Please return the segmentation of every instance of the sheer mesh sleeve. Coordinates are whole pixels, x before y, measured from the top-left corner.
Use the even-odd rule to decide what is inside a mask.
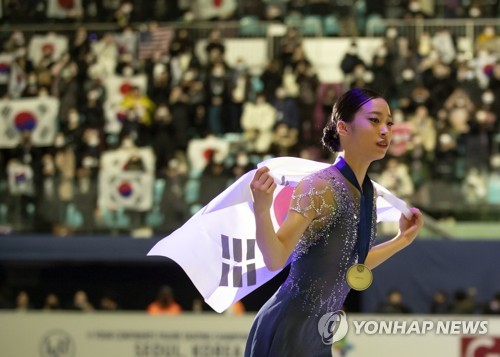
[[[294,190],[291,201],[290,209],[299,213],[309,218],[316,218],[321,214],[325,204],[325,189],[323,184],[312,177],[305,177]]]

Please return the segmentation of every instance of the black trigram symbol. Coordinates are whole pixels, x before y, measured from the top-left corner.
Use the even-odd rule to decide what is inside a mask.
[[[248,286],[256,285],[255,243],[256,243],[255,239],[246,239],[230,238],[225,235],[221,235],[222,253],[222,274],[219,286],[235,287],[239,287]]]
[[[48,108],[46,104],[45,104],[42,103],[37,106],[38,113],[40,113],[40,115],[44,115],[48,112]]]
[[[12,108],[11,107],[7,105],[0,109],[0,114],[2,118],[2,119],[6,119],[10,118],[11,112],[12,112]]]

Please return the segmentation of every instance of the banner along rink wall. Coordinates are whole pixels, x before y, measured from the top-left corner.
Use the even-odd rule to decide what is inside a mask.
[[[192,314],[186,313],[179,316],[149,316],[144,313],[83,313],[61,312],[53,313],[27,312],[0,312],[0,355],[4,357],[78,357],[120,356],[125,357],[153,357],[168,356],[172,357],[209,356],[234,357],[243,355],[247,335],[255,315],[234,316],[214,313]],[[373,356],[395,357],[406,356],[474,357],[485,356],[500,356],[500,317],[477,315],[471,316],[445,315],[368,315],[347,313],[349,328],[345,340],[335,346],[333,356],[346,356],[350,357]],[[477,326],[476,334],[462,333],[463,326]]]

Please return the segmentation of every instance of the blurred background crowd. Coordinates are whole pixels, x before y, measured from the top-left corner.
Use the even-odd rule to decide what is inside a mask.
[[[393,143],[385,160],[372,165],[372,178],[437,219],[491,220],[497,217],[500,198],[500,41],[498,21],[500,2],[491,0],[387,0],[383,1],[299,0],[185,1],[2,0],[0,16],[5,28],[0,31],[0,222],[2,233],[21,232],[51,233],[59,235],[131,232],[133,236],[165,235],[179,227],[200,208],[263,159],[276,156],[295,156],[330,163],[333,159],[320,145],[323,127],[338,96],[349,87],[368,87],[381,91],[390,103],[395,123]],[[338,59],[332,63],[340,75],[332,79],[321,74],[316,55],[306,41],[322,39],[344,39],[347,45],[332,50]],[[238,47],[239,42],[258,40],[260,47]],[[265,58],[258,63],[253,60],[257,54]],[[444,18],[450,26],[440,25]]]
[[[3,68],[0,78],[1,105],[6,123],[1,134],[0,220],[6,229],[68,232],[153,227],[163,233],[172,230],[234,180],[267,156],[299,156],[319,160],[331,160],[318,143],[336,97],[347,87],[364,86],[380,90],[390,101],[396,122],[394,141],[387,160],[372,168],[377,179],[400,196],[421,205],[437,216],[488,218],[500,202],[498,177],[500,143],[498,113],[500,98],[497,27],[484,25],[467,47],[448,28],[434,27],[435,32],[422,31],[418,37],[400,35],[395,27],[380,25],[376,27],[379,41],[371,52],[361,54],[354,36],[339,64],[344,77],[341,83],[323,83],[302,41],[308,35],[306,20],[327,13],[342,20],[346,5],[332,1],[291,2],[287,1],[243,2],[210,18],[244,16],[286,24],[284,35],[273,37],[272,48],[262,68],[250,67],[243,55],[229,63],[226,59],[225,36],[238,36],[237,30],[214,21],[202,31],[196,27],[196,16],[204,20],[198,2],[151,2],[145,5],[131,1],[81,2],[79,10],[51,20],[54,26],[78,22],[71,30],[41,32],[16,30],[15,23],[32,22],[47,14],[47,1],[20,2],[10,1],[4,3],[4,17],[14,31],[2,32]],[[98,179],[103,168],[101,157],[106,151],[125,150],[133,156],[134,148],[149,148],[153,178],[141,188],[152,193],[151,202],[138,212],[135,202],[128,205],[118,201],[98,203],[101,191],[120,190],[121,198],[132,195],[130,186],[100,186]],[[414,1],[378,6],[360,1],[348,12],[357,36],[377,17],[398,15],[404,18],[430,18],[439,10],[446,16],[494,16],[497,2],[449,2],[429,10],[429,1]],[[42,118],[26,110],[15,113],[15,103],[25,110],[48,97],[58,99],[54,110],[45,110]],[[113,22],[114,30],[97,30],[84,21]],[[339,20],[337,36],[351,27]],[[263,22],[253,33],[246,31],[244,37],[255,36],[265,27]],[[157,21],[175,20],[175,26],[151,21],[149,14]],[[46,121],[52,126],[44,131],[35,122]],[[138,164],[127,170],[150,170]],[[147,160],[136,152],[135,161]],[[34,99],[23,106],[22,98]]]

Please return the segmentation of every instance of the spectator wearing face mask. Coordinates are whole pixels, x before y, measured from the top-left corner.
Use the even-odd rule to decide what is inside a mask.
[[[218,136],[228,131],[227,130],[225,121],[228,105],[229,87],[228,78],[225,66],[222,62],[215,62],[208,75],[206,82],[206,87],[205,91],[207,96],[207,119],[209,128],[213,134]]]
[[[407,11],[406,12],[403,16],[404,19],[424,19],[428,17],[427,13],[423,11],[422,6],[420,2],[420,0],[410,0],[408,3]]]
[[[357,65],[361,65],[365,66],[364,62],[359,55],[358,47],[356,42],[352,42],[346,52],[341,62],[341,68],[345,76],[352,74]]]
[[[229,76],[229,103],[230,119],[228,123],[228,132],[239,133],[242,131],[240,122],[243,109],[243,104],[248,100],[251,87],[251,80],[248,68],[245,62],[244,58],[238,58],[236,65],[231,70]]]
[[[158,177],[161,172],[167,168],[168,163],[173,156],[177,146],[176,138],[178,133],[172,121],[172,116],[168,107],[163,103],[162,105],[158,106],[153,117],[152,131],[153,135],[153,144],[152,144],[156,159],[156,170]]]
[[[74,200],[74,184],[76,165],[76,158],[74,150],[71,144],[67,140],[65,136],[61,131],[56,136],[55,142],[56,150],[54,156],[54,160],[56,169],[57,185],[57,190],[59,201],[59,205],[57,225],[57,230],[56,234],[65,235],[68,233],[66,223],[67,211],[69,204]]]
[[[272,130],[276,120],[276,109],[268,103],[264,94],[260,93],[256,98],[255,103],[247,102],[244,107],[241,123],[244,133],[245,140],[248,146],[248,150],[252,152],[263,153],[268,151],[272,142]]]
[[[445,28],[443,28],[436,33],[432,38],[432,47],[436,50],[440,60],[445,64],[449,65],[455,60],[456,56],[456,51],[453,38],[449,30]]]
[[[250,159],[247,153],[243,151],[241,151],[236,154],[235,162],[231,169],[231,172],[233,176],[233,180],[235,181],[240,177],[254,168],[254,166],[250,161]]]
[[[398,104],[401,109],[406,111],[411,108],[411,97],[412,93],[418,85],[415,72],[412,68],[405,68],[401,73],[400,78],[400,82],[398,86],[397,95]]]
[[[143,93],[139,87],[133,86],[130,91],[124,98],[120,104],[121,108],[127,113],[126,119],[122,124],[120,136],[128,135],[135,139],[136,145],[143,146],[150,143],[151,131],[151,117],[156,105]]]

